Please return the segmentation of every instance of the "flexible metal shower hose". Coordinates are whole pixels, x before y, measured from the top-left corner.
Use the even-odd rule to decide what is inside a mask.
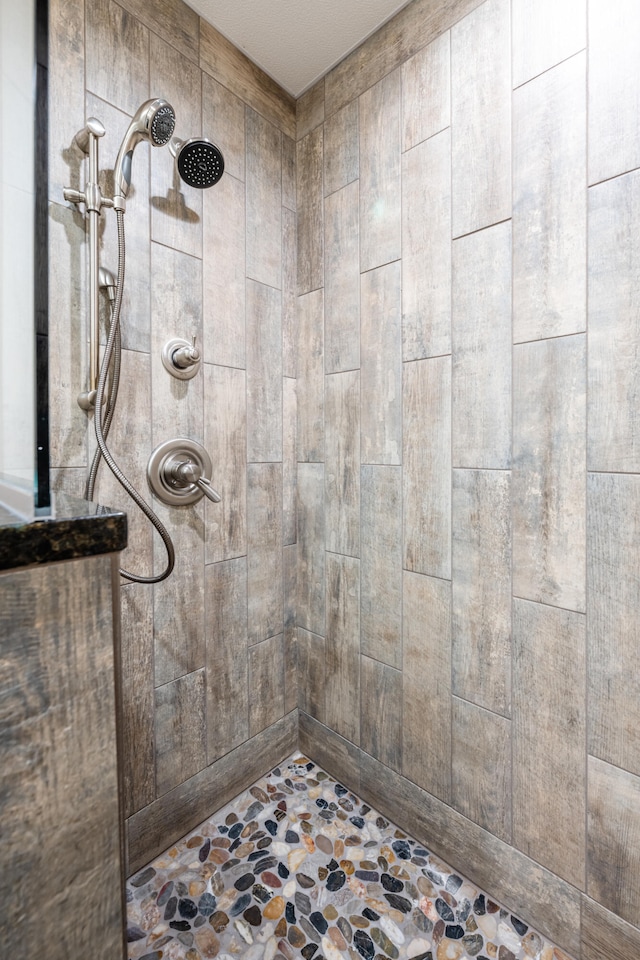
[[[161,582],[171,574],[175,561],[175,551],[169,534],[162,522],[118,467],[105,442],[113,419],[119,383],[121,350],[120,317],[123,295],[125,264],[124,212],[116,209],[118,244],[118,268],[115,300],[111,307],[110,328],[99,377],[95,405],[95,431],[98,444],[87,483],[87,499],[92,499],[98,466],[102,457],[117,480],[153,525],[163,540],[167,553],[167,564],[165,570],[157,576],[143,577],[119,568],[121,576],[131,582],[153,584]],[[111,388],[105,400],[105,393],[111,359],[115,350],[114,369]]]

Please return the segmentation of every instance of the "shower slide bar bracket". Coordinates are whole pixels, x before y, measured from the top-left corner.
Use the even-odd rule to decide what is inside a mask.
[[[84,192],[69,188],[64,188],[64,199],[77,205],[84,204],[88,215],[89,225],[89,255],[90,259],[89,282],[89,346],[90,354],[89,389],[80,393],[77,398],[79,406],[86,411],[92,410],[95,404],[99,372],[99,219],[103,207],[114,207],[114,200],[103,196],[98,182],[99,160],[99,139],[105,135],[105,129],[101,122],[92,116],[85,126],[74,136],[74,141],[80,150],[89,157],[89,173]]]

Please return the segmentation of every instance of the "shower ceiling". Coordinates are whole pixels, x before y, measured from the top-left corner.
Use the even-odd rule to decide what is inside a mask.
[[[188,5],[226,37],[294,97],[298,97],[333,66],[409,2],[409,0],[232,0],[187,0]]]

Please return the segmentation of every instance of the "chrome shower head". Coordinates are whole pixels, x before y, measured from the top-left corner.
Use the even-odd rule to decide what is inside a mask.
[[[175,111],[169,102],[161,98],[147,101],[141,105],[132,119],[126,132],[117,157],[114,169],[114,206],[123,210],[131,183],[131,168],[134,149],[141,140],[147,140],[152,146],[163,146],[171,140],[175,126]]]
[[[183,141],[176,137],[172,137],[170,144],[170,150],[175,159],[177,168],[181,178],[187,185],[200,189],[204,189],[212,186],[218,182],[224,171],[224,158],[219,148],[206,138],[193,138]]]

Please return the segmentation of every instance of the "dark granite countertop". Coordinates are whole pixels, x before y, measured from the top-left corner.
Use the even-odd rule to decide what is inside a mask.
[[[28,523],[0,507],[0,571],[35,564],[42,564],[123,550],[127,544],[127,518],[125,513],[71,496],[59,493],[55,499],[55,516],[39,517]]]

